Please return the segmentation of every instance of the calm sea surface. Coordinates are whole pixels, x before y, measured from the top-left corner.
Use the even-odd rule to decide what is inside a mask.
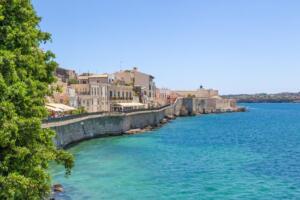
[[[249,108],[249,112],[178,118],[160,129],[147,133],[136,135],[97,139],[84,142],[68,150],[75,155],[76,165],[70,178],[65,178],[63,168],[52,165],[51,172],[55,183],[62,183],[66,192],[60,195],[58,199],[78,199],[82,200],[91,199],[123,200],[142,199],[156,200],[165,199],[296,199],[300,199],[300,104],[244,104]]]

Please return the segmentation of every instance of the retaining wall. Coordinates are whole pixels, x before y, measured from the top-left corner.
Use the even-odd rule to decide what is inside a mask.
[[[57,132],[55,140],[56,145],[60,148],[84,140],[92,138],[107,136],[120,135],[127,131],[131,129],[144,128],[148,126],[158,126],[162,119],[169,115],[179,115],[182,103],[182,99],[178,99],[173,105],[157,110],[146,111],[142,111],[124,114],[109,114],[111,115],[104,114],[82,117],[77,119],[73,119],[62,121],[57,122],[45,123],[43,125],[44,128],[50,128]]]
[[[158,126],[162,119],[169,115],[189,115],[197,113],[209,112],[213,112],[216,110],[216,106],[215,102],[208,99],[186,98],[178,98],[175,103],[167,107],[162,108],[158,110],[150,110],[119,114],[98,114],[85,116],[81,116],[77,118],[72,118],[60,121],[56,121],[43,124],[43,128],[50,128],[56,131],[57,134],[55,140],[56,145],[60,148],[65,147],[68,145],[84,140],[97,137],[120,135],[131,129],[144,128],[148,126]]]

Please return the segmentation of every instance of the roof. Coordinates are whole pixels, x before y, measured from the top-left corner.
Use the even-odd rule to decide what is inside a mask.
[[[118,105],[122,107],[132,107],[145,106],[145,104],[139,103],[129,102],[131,103],[117,103],[114,105]]]
[[[91,75],[84,75],[78,76],[79,81],[80,80],[83,80],[91,78],[106,78],[110,75],[106,74],[95,74]]]
[[[108,74],[97,74],[89,76],[89,78],[107,78],[108,76]]]
[[[214,96],[210,98],[217,99],[222,99],[222,97],[218,96]]]
[[[78,76],[78,79],[88,79],[89,76]]]
[[[52,111],[59,112],[65,112],[75,110],[77,109],[75,108],[67,105],[55,103],[47,103],[46,106],[47,109]]]
[[[46,106],[47,110],[48,110],[56,112],[63,112],[63,110],[61,109],[49,106],[46,105],[45,108]]]

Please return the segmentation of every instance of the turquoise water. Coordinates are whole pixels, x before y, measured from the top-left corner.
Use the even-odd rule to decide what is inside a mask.
[[[76,163],[73,173],[69,178],[65,178],[63,169],[54,165],[51,170],[55,183],[62,183],[66,192],[60,195],[58,199],[107,199],[111,200],[148,199],[271,199],[300,199],[300,104],[246,104],[250,112],[178,118],[160,129],[147,133],[136,135],[97,139],[83,142],[69,150],[75,155]]]

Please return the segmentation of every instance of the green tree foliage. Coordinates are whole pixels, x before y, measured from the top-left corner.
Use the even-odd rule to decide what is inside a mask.
[[[74,79],[69,79],[68,82],[69,86],[71,84],[78,84],[78,80]]]
[[[48,115],[44,107],[46,95],[50,95],[50,91],[48,85],[55,81],[53,73],[58,64],[54,60],[54,54],[48,51],[43,51],[39,46],[50,39],[50,34],[41,31],[38,25],[40,21],[33,8],[30,0],[0,0],[0,199],[42,199],[48,196],[50,191],[50,177],[47,171],[49,162],[53,160],[65,166],[68,175],[73,165],[73,156],[62,150],[57,150],[53,142],[54,132],[48,129],[41,129],[41,120]]]

